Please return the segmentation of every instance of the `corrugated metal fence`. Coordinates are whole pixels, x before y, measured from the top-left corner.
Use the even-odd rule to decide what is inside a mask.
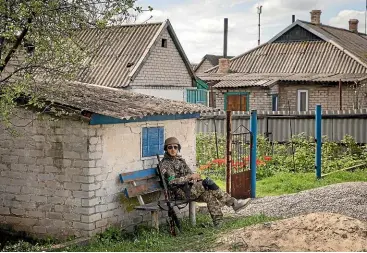
[[[303,133],[309,136],[314,136],[315,132],[315,114],[313,111],[307,112],[276,112],[258,111],[258,133],[269,137],[270,141],[285,142],[289,141],[292,135]],[[353,137],[357,143],[367,143],[367,109],[361,110],[335,111],[323,111],[322,119],[322,134],[327,136],[330,141],[340,142],[346,134]],[[226,116],[224,111],[202,114],[200,119],[197,120],[196,133],[214,133],[216,128],[218,134],[226,135]],[[250,126],[250,112],[233,112],[232,130],[234,130],[241,125],[248,127]]]

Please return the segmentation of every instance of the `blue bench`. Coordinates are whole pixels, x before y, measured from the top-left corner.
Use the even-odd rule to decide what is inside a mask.
[[[152,226],[158,230],[159,228],[159,212],[162,208],[159,206],[167,207],[166,200],[160,200],[145,204],[142,196],[146,194],[157,192],[162,192],[162,196],[164,196],[163,190],[164,192],[163,186],[160,181],[159,173],[157,168],[151,168],[147,169],[124,173],[119,174],[120,181],[123,185],[123,192],[127,198],[137,197],[140,205],[135,207],[136,210],[150,211],[152,216]],[[172,200],[172,202],[175,206],[179,206],[185,204],[189,204],[189,215],[192,225],[196,224],[195,202],[186,200]]]

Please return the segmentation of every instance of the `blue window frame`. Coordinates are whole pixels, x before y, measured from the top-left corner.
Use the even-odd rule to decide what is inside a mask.
[[[272,111],[278,111],[278,94],[273,94],[272,97]]]
[[[151,157],[156,155],[157,154],[161,155],[164,154],[164,127],[144,127],[142,130],[142,157]]]

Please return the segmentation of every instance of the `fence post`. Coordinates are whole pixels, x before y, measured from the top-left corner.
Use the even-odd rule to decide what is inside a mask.
[[[231,192],[231,175],[232,151],[232,111],[227,111],[226,114],[226,126],[227,130],[226,143],[226,163],[227,161],[226,168],[226,192],[230,194]]]
[[[251,198],[255,198],[256,196],[256,165],[257,139],[257,111],[252,109],[251,114],[250,122],[251,140],[251,147],[250,160],[251,180]]]
[[[316,115],[315,126],[316,148],[315,161],[316,175],[317,179],[320,179],[321,177],[321,162],[322,142],[322,127],[321,123],[322,119],[322,110],[321,105],[316,105]]]

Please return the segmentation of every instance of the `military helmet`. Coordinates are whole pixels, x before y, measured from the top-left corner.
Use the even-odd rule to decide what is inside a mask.
[[[167,146],[169,145],[176,144],[178,145],[178,149],[180,152],[181,146],[178,139],[175,137],[170,137],[166,139],[164,145],[164,150],[167,151]]]

